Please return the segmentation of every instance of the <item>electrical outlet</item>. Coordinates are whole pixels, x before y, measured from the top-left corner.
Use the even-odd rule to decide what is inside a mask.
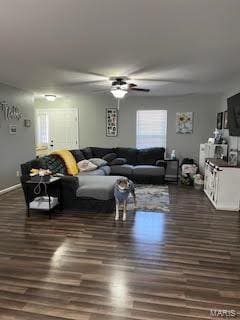
[[[20,175],[18,169],[16,172],[16,177],[19,177]]]

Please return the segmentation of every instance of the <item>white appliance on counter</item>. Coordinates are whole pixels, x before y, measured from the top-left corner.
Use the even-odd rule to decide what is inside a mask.
[[[233,167],[229,166],[227,162],[219,159],[210,159],[206,161],[205,170],[204,191],[207,196],[211,202],[217,210],[238,211],[240,210],[240,167]]]
[[[204,144],[200,144],[199,163],[199,169],[201,174],[204,175],[205,167],[205,162],[207,158],[214,158],[221,159],[221,156],[227,157],[228,151],[228,145],[226,144],[218,144],[202,143]]]

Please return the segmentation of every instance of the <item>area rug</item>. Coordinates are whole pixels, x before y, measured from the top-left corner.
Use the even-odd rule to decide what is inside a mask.
[[[151,185],[151,184],[146,185],[142,185],[136,184],[135,186],[135,190],[137,201],[137,205],[135,209],[132,196],[129,197],[128,204],[128,210],[132,210],[155,211],[160,211],[169,212],[169,191],[168,186]]]

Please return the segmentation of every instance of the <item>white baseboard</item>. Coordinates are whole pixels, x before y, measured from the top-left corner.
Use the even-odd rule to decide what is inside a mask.
[[[17,189],[21,187],[21,184],[17,184],[17,185],[12,186],[8,188],[1,190],[0,191],[0,195],[4,194],[13,190]]]

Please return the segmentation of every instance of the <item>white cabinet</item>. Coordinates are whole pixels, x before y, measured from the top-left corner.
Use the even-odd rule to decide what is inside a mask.
[[[221,157],[222,156],[227,157],[228,147],[228,145],[226,144],[215,144],[203,143],[205,144],[200,144],[199,163],[199,169],[201,174],[204,175],[205,160],[208,158],[216,158],[220,159]]]
[[[204,191],[216,209],[220,210],[239,211],[240,207],[240,167],[232,167],[228,166],[227,162],[219,159],[211,159],[206,161],[205,170]]]

